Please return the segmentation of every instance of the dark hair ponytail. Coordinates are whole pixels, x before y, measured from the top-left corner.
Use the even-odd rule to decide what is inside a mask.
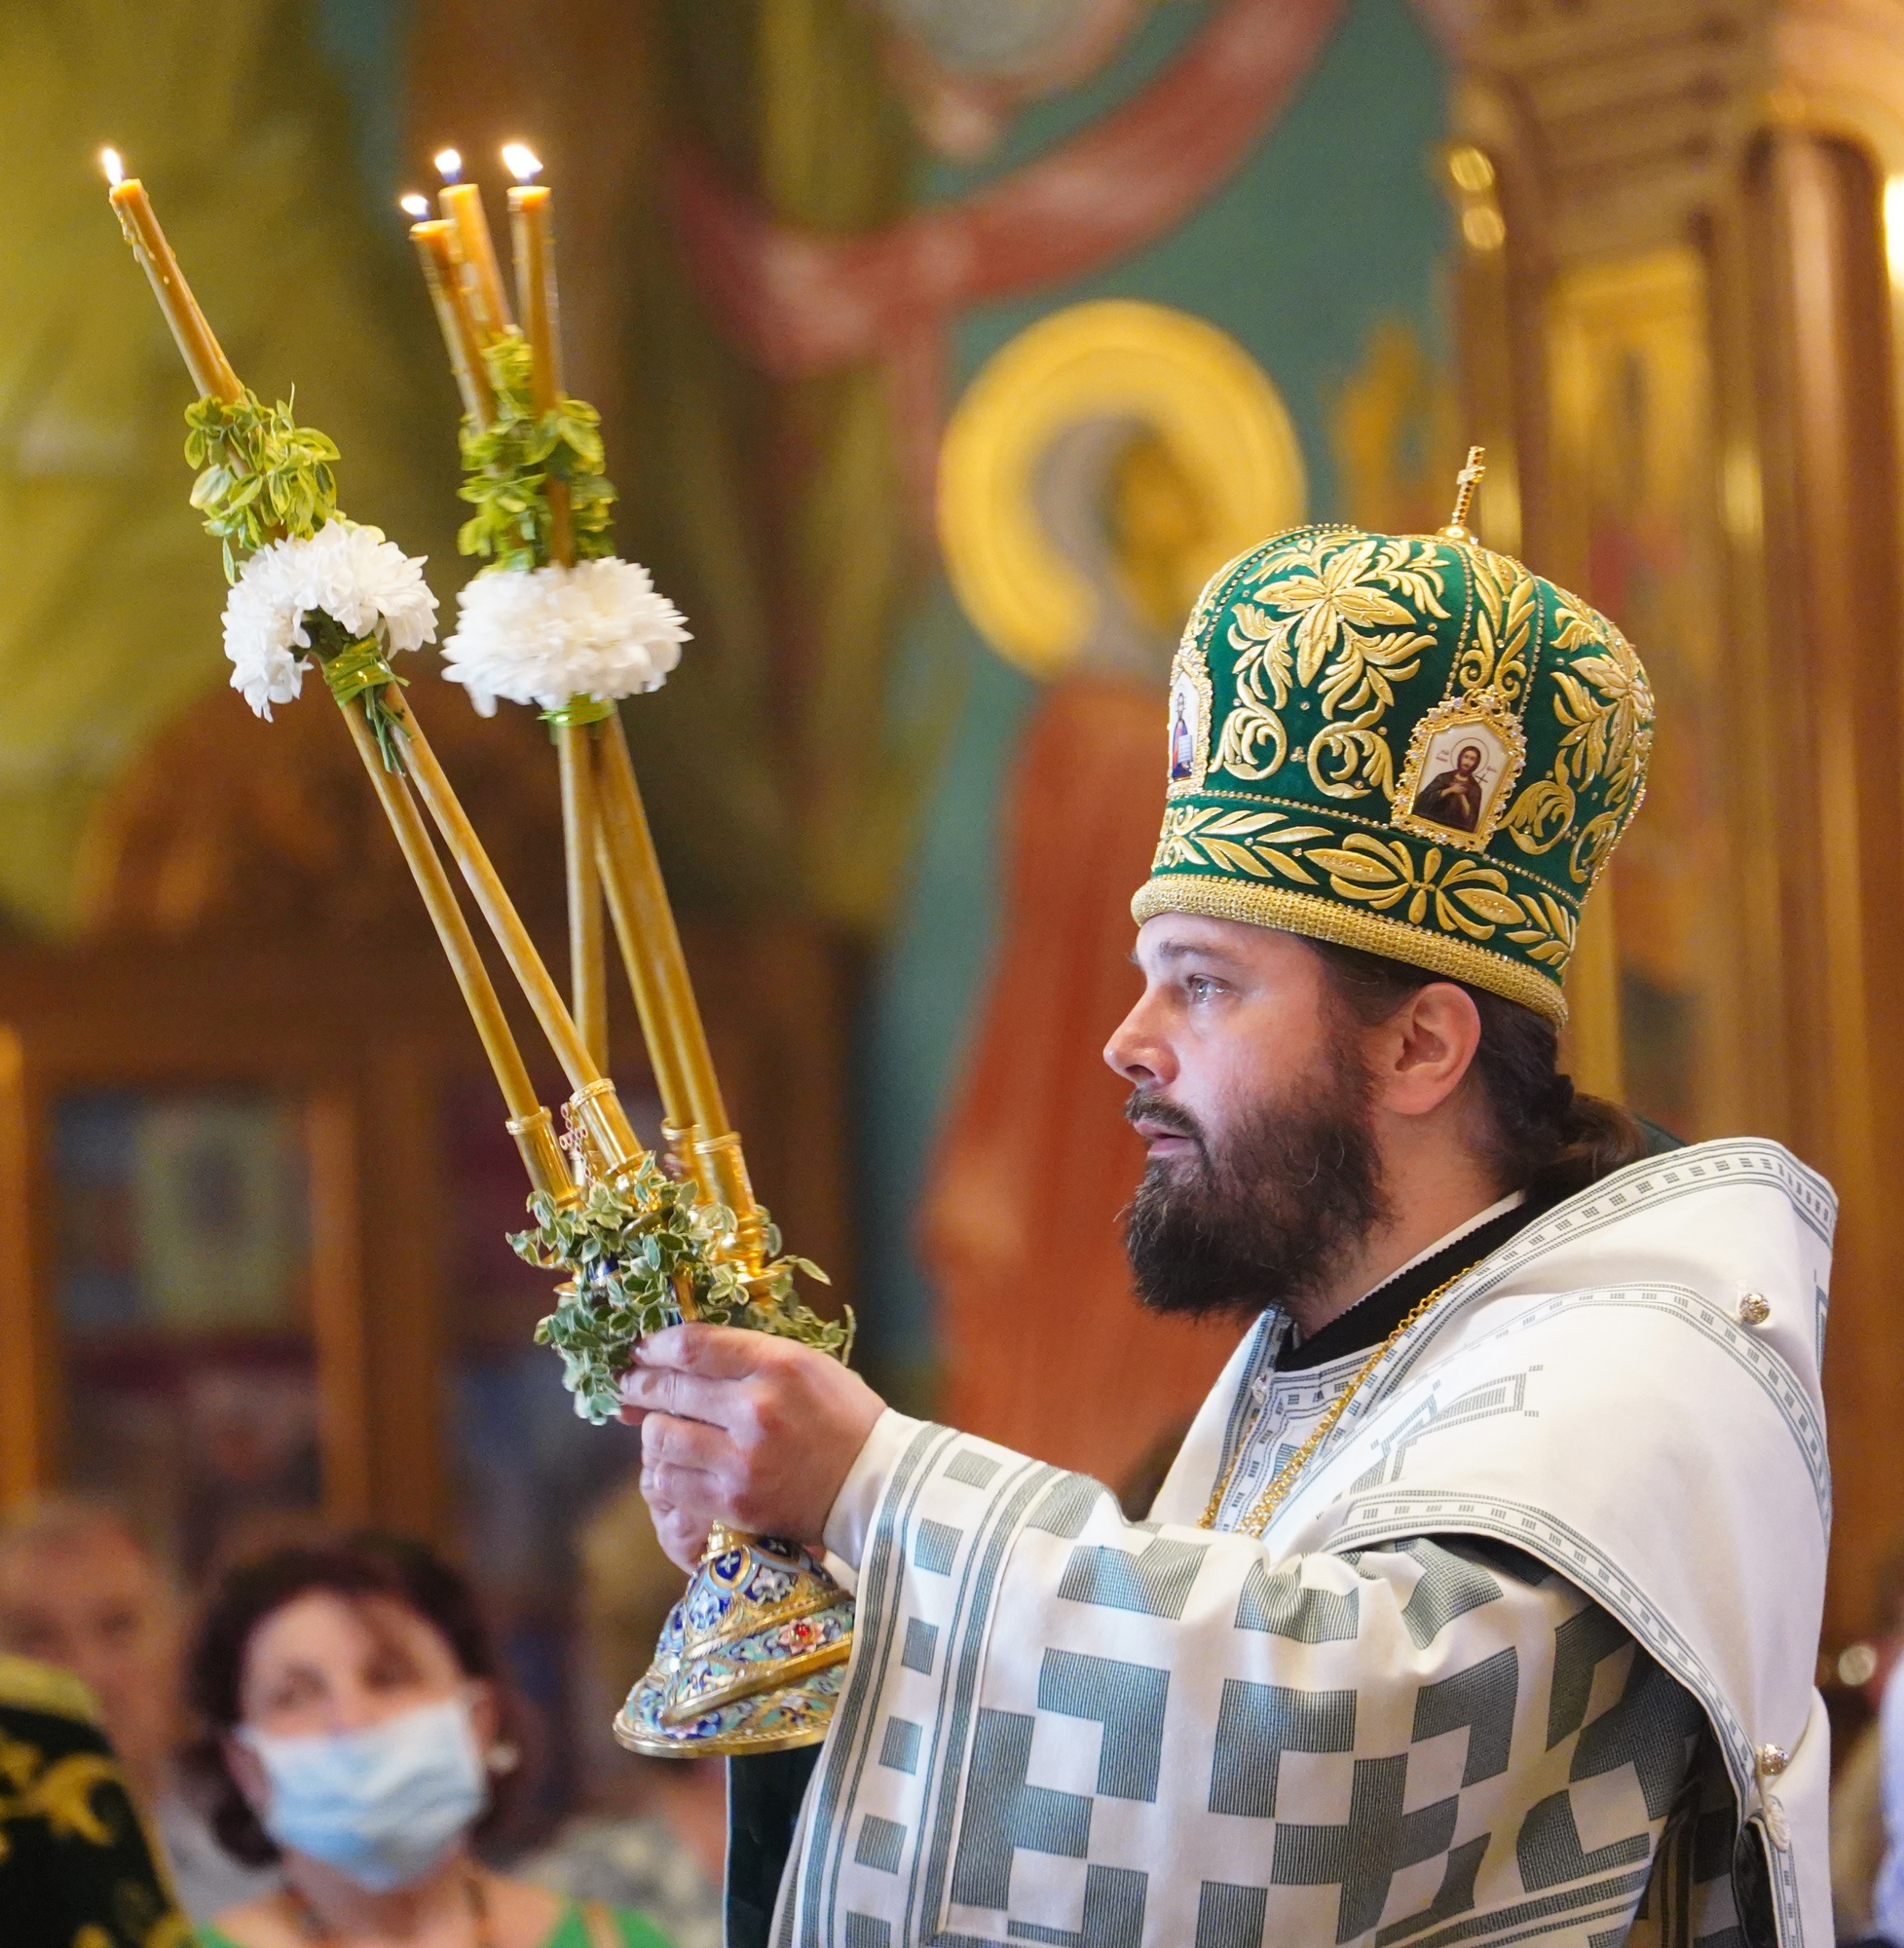
[[[1570,1077],[1557,1071],[1558,1036],[1553,1025],[1524,1006],[1465,983],[1455,983],[1471,995],[1479,1014],[1481,1034],[1470,1071],[1488,1111],[1487,1158],[1500,1183],[1524,1190],[1540,1205],[1560,1201],[1650,1153],[1652,1145],[1643,1126],[1623,1105],[1576,1091]],[[1361,1024],[1371,1027],[1391,1016],[1409,996],[1437,978],[1410,964],[1328,943],[1310,942],[1328,968],[1336,996]]]

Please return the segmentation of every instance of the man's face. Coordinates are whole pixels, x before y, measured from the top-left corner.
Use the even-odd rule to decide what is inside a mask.
[[[1146,1174],[1128,1218],[1127,1241],[1140,1298],[1159,1311],[1254,1311],[1315,1291],[1385,1212],[1377,1152],[1369,1125],[1368,1085],[1355,1028],[1331,997],[1325,963],[1302,939],[1268,928],[1185,915],[1162,915],[1144,923],[1136,954],[1145,992],[1106,1047],[1106,1059],[1135,1088],[1127,1112],[1149,1149]]]
[[[1460,774],[1465,777],[1474,775],[1480,762],[1481,754],[1477,747],[1471,745],[1462,748],[1457,757],[1457,768]]]
[[[99,1700],[104,1726],[136,1787],[150,1793],[159,1783],[174,1731],[178,1621],[175,1600],[154,1563],[115,1524],[103,1519],[81,1530],[0,1549],[0,1650],[67,1668],[81,1677]]]

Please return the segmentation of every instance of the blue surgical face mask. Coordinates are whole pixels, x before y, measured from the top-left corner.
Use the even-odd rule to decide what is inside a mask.
[[[270,1784],[270,1798],[260,1817],[268,1833],[280,1846],[323,1862],[371,1892],[386,1892],[420,1879],[441,1860],[488,1803],[487,1779],[466,1700],[460,1697],[409,1710],[368,1728],[340,1734],[280,1737],[244,1727],[237,1735],[259,1759]]]

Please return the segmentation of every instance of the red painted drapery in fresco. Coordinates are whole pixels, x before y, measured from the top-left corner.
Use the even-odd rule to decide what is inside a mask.
[[[940,1144],[921,1225],[921,1247],[940,1300],[946,1389],[938,1410],[950,1422],[1117,1485],[1165,1433],[1188,1420],[1235,1342],[1237,1330],[1189,1326],[1143,1313],[1132,1298],[1118,1218],[1142,1171],[1142,1146],[1120,1113],[1128,1089],[1102,1061],[1102,1046],[1137,995],[1129,898],[1148,872],[1163,798],[1163,702],[1149,688],[1080,676],[1049,691],[1020,745],[1006,825],[1007,866],[1000,946],[955,1109]]]
[[[877,357],[888,370],[904,430],[907,472],[920,514],[929,516],[944,405],[944,346],[951,319],[974,305],[1060,286],[1139,249],[1176,226],[1241,164],[1285,110],[1335,27],[1346,0],[1228,0],[1173,62],[1132,99],[1056,149],[956,201],[932,206],[875,232],[841,235],[779,224],[724,180],[705,154],[686,149],[675,158],[669,184],[675,225],[687,266],[711,313],[768,374],[792,380]]]

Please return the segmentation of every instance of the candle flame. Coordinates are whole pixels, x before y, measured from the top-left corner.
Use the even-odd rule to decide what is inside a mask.
[[[514,142],[504,146],[502,156],[504,163],[519,183],[531,182],[541,170],[542,166],[539,158],[525,144]]]
[[[399,198],[399,207],[412,218],[421,219],[428,218],[431,211],[431,206],[426,197],[417,193],[407,193]]]
[[[460,152],[454,148],[445,148],[437,153],[433,159],[434,166],[446,181],[454,183],[460,179],[463,164]]]
[[[101,150],[100,161],[109,184],[116,188],[125,180],[124,166],[119,153],[109,145]]]

